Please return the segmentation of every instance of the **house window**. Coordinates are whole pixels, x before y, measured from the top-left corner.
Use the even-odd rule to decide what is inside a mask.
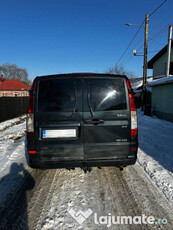
[[[2,93],[3,98],[4,97],[7,97],[7,93]]]
[[[19,95],[18,91],[17,93],[16,91],[14,94],[15,97],[18,97]]]
[[[22,92],[21,95],[22,96],[27,96],[27,93]]]

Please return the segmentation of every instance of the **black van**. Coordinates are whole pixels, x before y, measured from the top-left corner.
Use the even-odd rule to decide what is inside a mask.
[[[61,168],[90,167],[113,166],[122,167],[134,164],[137,158],[138,138],[137,116],[133,93],[128,78],[125,76],[106,74],[88,73],[76,73],[74,74],[65,74],[36,77],[31,88],[29,102],[27,120],[27,148],[29,161],[29,165],[33,168]]]

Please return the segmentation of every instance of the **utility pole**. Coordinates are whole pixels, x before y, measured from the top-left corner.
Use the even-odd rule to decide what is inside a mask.
[[[143,108],[146,102],[146,97],[147,81],[147,66],[148,50],[148,28],[149,20],[149,16],[147,13],[145,16],[145,22],[144,37],[144,58],[143,73],[143,85],[142,100],[142,111],[145,109]]]
[[[172,25],[169,26],[168,42],[167,52],[168,52],[167,64],[167,68],[166,75],[168,78],[170,71],[170,64],[171,50],[172,35]]]

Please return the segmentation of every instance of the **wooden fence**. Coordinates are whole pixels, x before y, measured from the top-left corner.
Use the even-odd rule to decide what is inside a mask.
[[[28,101],[28,97],[0,97],[0,122],[17,117],[23,114],[25,114],[27,113]]]

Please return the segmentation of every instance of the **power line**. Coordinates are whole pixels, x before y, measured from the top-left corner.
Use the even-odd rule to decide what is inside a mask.
[[[166,0],[160,4],[153,12],[149,14],[149,18],[150,17],[160,8],[168,1]]]
[[[164,28],[155,34],[154,33],[153,37],[149,39],[149,42],[155,38],[156,37],[160,36],[160,34],[164,33],[167,29],[165,31],[165,26]],[[149,18],[150,17],[159,9],[168,1],[166,0],[160,4],[154,11],[149,14]],[[142,44],[139,49],[138,47],[138,51],[139,50],[144,46]],[[137,44],[138,45],[140,42],[137,43]],[[154,27],[153,31],[155,29]],[[162,31],[164,32],[161,32]]]
[[[135,56],[130,55],[130,58],[124,63],[126,64],[121,65],[124,67],[133,59],[131,58]]]
[[[161,47],[161,48],[165,46],[165,43],[161,42],[159,42],[159,41],[161,37],[165,36],[166,35],[162,35],[162,36],[161,35],[159,39],[156,39],[158,40],[153,39],[150,41],[148,42],[150,43],[154,42],[160,45],[158,46]]]
[[[149,37],[148,43],[150,43],[155,39],[153,38],[163,37],[160,35],[164,34],[163,35],[167,32],[168,28],[168,26],[164,26],[161,30],[157,31],[156,33]],[[139,46],[138,46],[141,42],[141,40],[139,40],[139,42],[135,45],[136,49],[138,52],[139,54],[139,51],[142,47],[143,49],[144,44],[142,44]],[[152,33],[155,28],[154,26],[153,30],[149,31]],[[173,24],[173,23],[169,23],[172,24]]]
[[[164,33],[168,31],[168,28],[164,29],[166,28],[162,29],[162,30],[158,32],[149,39],[150,41],[153,40],[153,39],[158,37]]]
[[[164,37],[163,36],[167,31],[168,30],[167,26],[165,26],[160,30],[156,32],[158,33],[156,33],[151,37],[149,38],[148,43],[151,43],[153,40],[157,42],[158,41],[154,39],[160,37]],[[139,54],[139,50],[143,47],[143,43],[139,48],[136,48],[136,49],[138,52]]]
[[[135,39],[139,32],[145,21],[146,20],[144,20],[141,25],[137,31],[129,44],[123,53],[118,60],[116,64],[117,65],[126,53],[129,48]],[[149,14],[149,18],[150,17],[159,9],[168,1],[166,0],[160,4],[154,11]]]
[[[133,59],[131,58],[135,56],[130,55],[132,56],[125,62],[126,63],[121,66],[124,67]],[[155,53],[160,51],[161,50],[157,50],[153,51],[149,51],[148,53]],[[142,54],[144,52],[138,52],[138,54]]]
[[[125,54],[133,42],[139,32],[141,28],[144,23],[144,20],[141,25],[137,31],[129,44],[119,59],[116,64],[117,65]]]
[[[161,50],[156,50],[152,51],[147,52],[149,53],[159,52]],[[138,52],[138,54],[142,54],[144,52]]]
[[[171,11],[171,14],[167,15],[165,16],[167,17],[160,17],[162,18],[158,21],[157,19],[157,23],[154,27],[153,29],[151,26],[150,30],[152,31],[154,31],[159,27],[160,29],[161,24],[165,23],[165,22],[170,20],[170,15],[171,17],[171,21],[172,19],[172,15],[173,15]],[[167,22],[166,25],[168,24]]]
[[[158,42],[155,38],[155,37],[151,37],[153,38],[149,39],[148,43],[154,42],[152,41]],[[166,35],[164,34],[168,31],[166,31],[161,33],[157,36],[156,37],[162,37]],[[143,48],[143,44],[138,48],[136,49],[138,53],[140,53],[138,52],[142,49],[140,48]],[[163,46],[163,44],[159,43],[159,44]],[[162,35],[163,36],[161,36],[161,35]],[[148,51],[148,53],[149,53],[149,52]]]

